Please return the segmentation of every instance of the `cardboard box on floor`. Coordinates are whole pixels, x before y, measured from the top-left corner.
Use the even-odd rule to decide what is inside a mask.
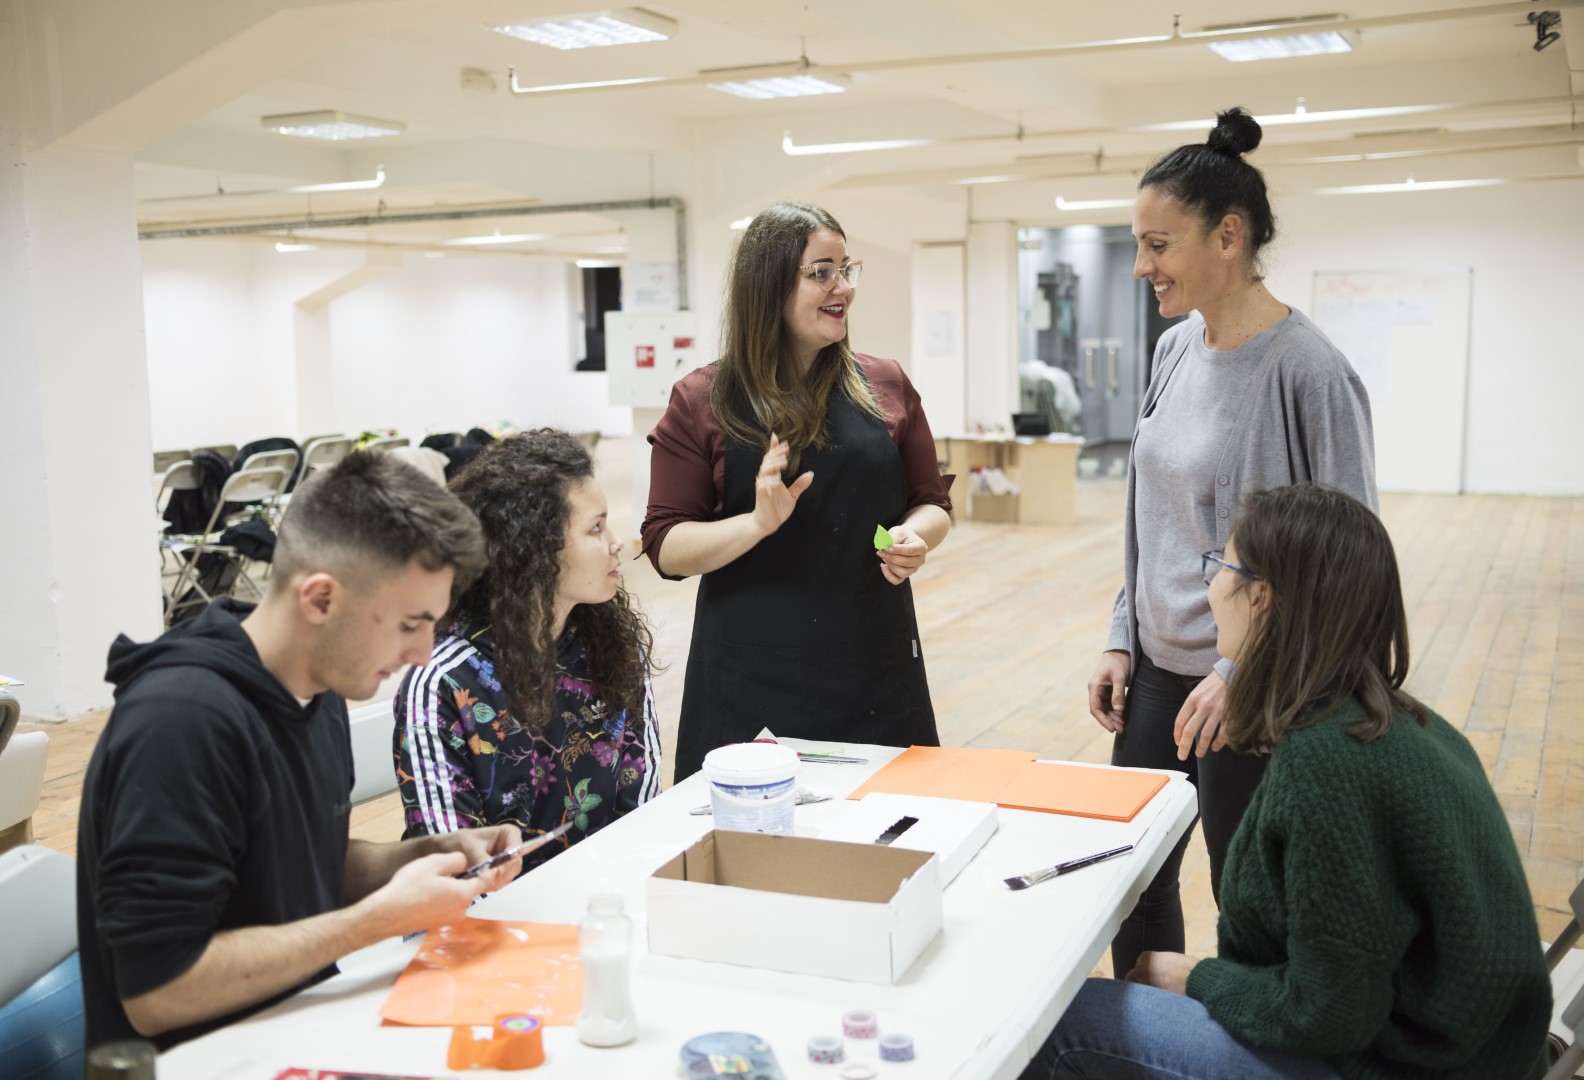
[[[647,886],[648,945],[652,953],[884,984],[898,982],[942,927],[942,886],[938,858],[930,853],[889,847],[715,829],[654,872]]]

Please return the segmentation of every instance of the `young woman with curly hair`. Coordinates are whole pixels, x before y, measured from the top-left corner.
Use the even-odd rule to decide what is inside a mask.
[[[1219,729],[1228,752],[1266,758],[1268,765],[1230,845],[1221,882],[1217,955],[1201,959],[1175,951],[1146,951],[1123,980],[1089,979],[1068,1008],[1024,1080],[1220,1080],[1365,1080],[1537,1080],[1543,1072],[1552,993],[1531,899],[1510,824],[1466,736],[1402,689],[1409,667],[1408,630],[1398,568],[1387,530],[1367,505],[1337,489],[1302,482],[1249,497],[1225,548],[1187,557],[1206,583],[1220,654],[1238,663]]]
[[[854,352],[848,338],[848,322],[863,264],[850,258],[841,225],[822,208],[781,202],[755,215],[738,244],[730,266],[720,359],[678,380],[665,413],[649,438],[653,448],[648,511],[642,528],[643,548],[663,577],[701,575],[674,758],[677,781],[698,770],[707,751],[752,738],[767,725],[776,735],[892,745],[939,745],[909,580],[949,532],[949,480],[940,475],[933,438],[918,395],[897,362]],[[876,552],[875,526],[888,526],[893,544]]]
[[[480,518],[489,568],[454,602],[447,633],[436,642],[429,665],[408,671],[395,698],[395,758],[408,836],[448,832],[477,825],[512,822],[529,838],[572,820],[572,831],[523,860],[528,870],[651,797],[659,791],[659,735],[650,685],[652,635],[620,584],[621,541],[612,530],[588,449],[566,432],[541,428],[493,443],[450,484],[451,490]]]

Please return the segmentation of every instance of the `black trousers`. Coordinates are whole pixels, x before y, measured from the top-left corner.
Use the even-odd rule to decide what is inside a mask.
[[[1173,732],[1176,717],[1188,696],[1204,677],[1182,675],[1159,668],[1141,653],[1137,670],[1132,672],[1125,707],[1125,730],[1114,739],[1112,765],[1184,771],[1196,788],[1211,870],[1212,890],[1218,901],[1220,880],[1228,848],[1269,760],[1268,755],[1241,755],[1225,749],[1179,762]],[[1179,882],[1182,859],[1193,830],[1191,824],[1114,938],[1111,952],[1115,978],[1125,977],[1143,951],[1185,951],[1185,929]]]

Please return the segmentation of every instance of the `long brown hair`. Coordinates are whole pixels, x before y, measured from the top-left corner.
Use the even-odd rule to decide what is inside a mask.
[[[494,627],[496,673],[516,720],[537,734],[554,714],[556,673],[555,600],[571,508],[567,488],[594,475],[593,460],[581,441],[562,431],[546,428],[511,436],[488,446],[450,485],[452,492],[480,519],[488,560],[487,569],[455,600],[452,630],[486,623]],[[600,604],[576,604],[565,625],[589,646],[592,679],[600,700],[613,709],[640,710],[647,677],[653,669],[651,632],[622,587],[613,599]]]
[[[829,213],[811,205],[781,201],[756,215],[739,241],[729,268],[720,357],[711,386],[711,408],[727,435],[747,445],[767,448],[771,432],[789,446],[787,476],[795,475],[801,453],[811,446],[823,448],[827,445],[826,419],[831,393],[842,393],[866,413],[884,421],[884,414],[861,373],[847,337],[822,349],[805,375],[800,375],[782,313],[788,297],[799,284],[799,269],[809,237],[821,227],[845,237],[843,229]]]
[[[1296,722],[1326,716],[1352,697],[1360,702],[1365,716],[1348,733],[1366,743],[1388,731],[1393,711],[1402,711],[1423,724],[1429,719],[1426,708],[1401,689],[1409,669],[1408,629],[1396,558],[1385,526],[1366,506],[1343,492],[1315,483],[1303,483],[1254,494],[1247,502],[1232,534],[1238,563],[1270,589],[1268,609],[1254,621],[1230,685],[1223,724],[1227,746],[1241,752],[1272,749]],[[1253,580],[1239,574],[1236,592],[1254,587]]]

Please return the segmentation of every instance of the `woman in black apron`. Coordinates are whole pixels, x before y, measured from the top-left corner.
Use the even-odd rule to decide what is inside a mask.
[[[765,726],[779,736],[892,745],[939,745],[908,578],[949,531],[949,478],[940,476],[932,438],[917,396],[897,363],[854,354],[847,340],[847,320],[862,267],[848,258],[844,233],[828,213],[813,207],[780,203],[757,216],[744,234],[731,266],[722,360],[677,382],[668,411],[649,438],[654,448],[650,505],[643,527],[644,548],[661,574],[675,578],[702,573],[677,740],[675,780],[691,775],[711,748],[751,739]],[[886,526],[896,543],[876,556],[876,526]]]

